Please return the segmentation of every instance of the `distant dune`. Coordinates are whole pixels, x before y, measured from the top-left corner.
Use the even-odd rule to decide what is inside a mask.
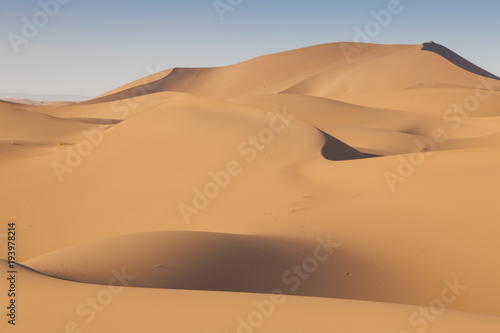
[[[92,98],[94,96],[80,95],[75,95],[53,94],[39,94],[17,93],[0,93],[0,99],[18,101],[28,104],[33,103],[47,102],[58,101],[67,101],[71,102],[84,101]]]
[[[4,101],[11,102],[19,104],[36,105],[43,105],[49,103],[51,102],[39,101],[27,99],[21,99],[9,98],[5,98]]]
[[[47,333],[71,331],[94,332],[280,332],[439,333],[500,332],[499,206],[497,201],[500,184],[500,79],[438,44],[394,45],[332,43],[258,57],[241,63],[215,68],[174,68],[143,78],[86,101],[45,103],[22,100],[0,100],[0,202],[0,221],[16,221],[19,288],[19,316],[15,331],[2,320],[2,332]],[[7,250],[0,253],[0,266],[7,271]],[[349,60],[343,55],[345,47],[359,49]],[[2,290],[9,290],[3,278]]]

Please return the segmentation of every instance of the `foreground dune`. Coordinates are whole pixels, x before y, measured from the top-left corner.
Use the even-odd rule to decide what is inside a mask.
[[[0,100],[0,144],[1,220],[16,222],[19,289],[17,327],[0,324],[15,332],[140,332],[334,332],[498,332],[500,328],[498,241],[500,208],[496,203],[500,181],[500,80],[438,44],[410,45],[367,45],[349,60],[341,49],[358,45],[342,43],[321,45],[267,56],[220,68],[177,68],[157,73],[81,103],[48,103],[40,106]],[[88,306],[93,297],[101,297],[95,309]]]
[[[24,291],[18,300],[24,312],[30,316],[30,320],[22,320],[15,328],[9,327],[7,332],[69,332],[79,330],[93,332],[162,332],[166,331],[181,332],[275,332],[279,331],[296,332],[306,332],[312,329],[316,332],[329,332],[337,330],[357,332],[412,332],[422,328],[427,332],[463,332],[478,331],[488,333],[499,332],[500,322],[498,317],[447,310],[439,312],[439,316],[420,307],[358,301],[290,296],[283,296],[277,291],[273,294],[256,294],[119,287],[112,284],[107,285],[83,284],[51,278],[20,266],[19,274],[23,279]],[[133,276],[126,275],[119,269],[113,282],[123,279],[133,281]],[[5,269],[5,262],[0,261],[0,268]]]

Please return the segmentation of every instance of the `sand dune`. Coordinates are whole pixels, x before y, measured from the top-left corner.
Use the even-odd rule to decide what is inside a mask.
[[[475,88],[478,83],[476,75],[461,69],[442,57],[432,52],[422,52],[420,45],[403,47],[399,50],[390,54],[385,54],[345,66],[328,70],[305,80],[283,92],[324,97],[332,97],[339,95],[366,92],[372,93],[376,92],[397,91],[410,88],[421,82],[432,82],[432,85],[446,86],[451,85],[459,85],[465,87]],[[412,71],[408,71],[409,63],[412,67]],[[405,76],[400,74],[406,72]],[[483,80],[492,80],[486,78]]]
[[[410,45],[367,45],[348,61],[341,48],[358,44],[334,43],[263,56],[236,65],[214,68],[174,68],[145,77],[85,102],[36,105],[0,101],[0,180],[2,184],[0,220],[17,222],[20,290],[18,332],[58,332],[82,330],[92,332],[246,332],[331,332],[337,330],[348,332],[498,332],[500,328],[498,242],[500,208],[497,204],[500,160],[500,80],[438,44]],[[257,310],[263,321],[254,327],[247,322]],[[100,296],[101,311],[93,310],[87,301]],[[432,317],[423,318],[422,311],[431,311]],[[278,289],[284,296],[272,295]]]
[[[495,85],[495,90],[500,90],[499,86],[495,84],[495,77],[478,79],[477,75],[470,72],[471,65],[458,66],[446,58],[435,52],[426,52],[427,47],[420,45],[381,45],[367,44],[359,56],[355,57],[350,63],[342,52],[342,43],[333,43],[264,56],[231,66],[216,68],[177,68],[158,73],[120,88],[88,102],[89,103],[128,98],[161,91],[171,91],[184,92],[221,99],[230,99],[268,93],[291,93],[324,97],[365,92],[382,92],[414,88],[421,84],[437,87],[457,86],[475,89],[479,82],[486,82],[490,85]],[[410,63],[413,70],[407,71]],[[245,77],[244,81],[236,79]]]
[[[334,99],[345,102],[369,107],[380,108],[386,108],[407,111],[424,115],[436,116],[442,118],[446,116],[457,116],[463,118],[464,116],[459,113],[460,107],[464,115],[468,115],[474,117],[499,117],[499,112],[497,106],[500,101],[500,92],[497,90],[491,90],[484,88],[478,89],[460,88],[410,89],[394,92],[368,93],[370,92],[345,95],[335,95]],[[488,97],[484,100],[480,100],[479,103],[469,101],[469,98],[474,98],[478,94]],[[500,83],[496,82],[491,84],[491,89],[499,89]],[[471,103],[469,112],[465,108],[465,102]],[[481,81],[478,81],[477,87],[481,87]]]
[[[24,291],[19,297],[19,301],[23,306],[25,313],[30,313],[30,320],[22,321],[15,327],[16,331],[45,333],[79,329],[99,333],[117,329],[122,332],[157,331],[193,332],[202,330],[206,332],[242,332],[256,328],[262,332],[273,332],[285,330],[292,332],[302,332],[310,330],[312,326],[316,332],[329,332],[340,328],[357,332],[390,331],[401,332],[407,330],[411,331],[416,328],[409,324],[409,317],[419,321],[417,327],[431,333],[450,332],[468,332],[477,330],[488,333],[498,332],[500,322],[497,317],[446,310],[433,323],[427,322],[419,312],[419,307],[346,300],[288,296],[263,294],[234,293],[138,288],[128,287],[121,289],[111,286],[77,283],[50,278],[23,267],[18,268],[24,279]],[[57,312],[47,309],[47,300],[60,308]],[[97,311],[90,302],[96,300]],[[123,313],[133,313],[133,316],[124,316]],[[5,268],[4,262],[0,261],[0,267]],[[196,316],[196,320],[185,320]],[[98,299],[105,300],[101,304]]]
[[[16,103],[17,104],[36,105],[43,105],[47,103],[47,102],[31,100],[29,99],[24,99],[8,98],[4,98],[6,99],[1,99],[0,101]]]
[[[176,68],[156,74],[152,77],[143,79],[146,83],[136,86],[140,81],[114,90],[90,101],[89,103],[128,98],[161,91],[170,91],[185,92],[197,95],[222,99],[229,99],[259,94],[274,93],[279,93],[299,83],[308,78],[322,73],[328,70],[345,66],[348,62],[339,43],[334,43],[310,47],[256,58],[242,63],[220,68]],[[360,61],[402,49],[414,49],[416,46],[385,46],[370,44],[364,49],[362,58],[355,60]]]
[[[38,107],[22,106],[23,109],[33,112],[41,113],[55,117],[67,119],[101,119],[124,120],[137,114],[162,104],[173,98],[186,95],[182,93],[170,92],[162,92],[149,95],[146,98],[138,97],[120,100],[112,100],[107,102],[97,103],[89,103],[85,102],[72,104],[67,106],[51,105],[51,104]]]
[[[127,273],[137,277],[126,285],[139,287],[196,290],[268,293],[280,288],[287,294],[334,297],[340,286],[339,279],[345,279],[344,272],[340,272],[332,260],[316,271],[313,277],[300,284],[300,288],[295,289],[298,284],[296,275],[291,271],[294,265],[301,264],[305,257],[316,255],[324,263],[338,246],[327,238],[314,242],[308,242],[290,239],[282,239],[274,237],[192,232],[153,232],[149,233],[126,235],[75,246],[26,261],[24,264],[44,274],[73,281],[105,285],[113,277],[112,270],[116,267],[127,267]],[[282,274],[289,271],[286,277],[287,283],[282,282]],[[314,259],[319,264],[320,260]]]
[[[26,142],[38,142],[41,144],[48,142],[54,144],[69,142],[73,139],[81,139],[83,131],[89,131],[97,127],[78,122],[74,122],[33,112],[27,111],[16,106],[7,104],[0,107],[0,125],[1,141],[16,144],[22,144]]]
[[[457,121],[451,122],[439,117],[416,114],[411,112],[386,109],[378,109],[351,104],[328,99],[302,95],[280,94],[278,95],[260,95],[236,100],[236,102],[260,108],[275,108],[286,104],[290,112],[297,116],[297,119],[310,124],[333,136],[349,145],[361,151],[384,155],[411,153],[421,148],[414,141],[432,140],[433,133],[437,128],[441,129],[447,138],[446,142],[437,146],[435,150],[444,150],[476,147],[495,146],[500,143],[495,137],[500,131],[500,117],[465,118],[460,120],[460,127],[456,127]]]

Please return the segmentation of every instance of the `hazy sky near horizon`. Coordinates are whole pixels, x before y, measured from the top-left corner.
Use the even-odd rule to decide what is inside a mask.
[[[219,0],[233,10],[224,12],[222,21],[214,6],[214,0],[153,1],[111,0],[0,0],[0,93],[53,94],[65,94],[95,96],[150,74],[150,69],[161,70],[173,67],[208,67],[232,64],[261,55],[324,43],[354,40],[357,28],[363,31],[368,23],[375,20],[371,13],[386,9],[392,0],[289,0],[285,1],[263,0]],[[392,15],[391,22],[369,37],[369,42],[387,44],[417,44],[432,40],[448,47],[479,66],[500,76],[500,0],[400,0],[401,13]],[[61,1],[57,10],[52,6],[47,7],[53,16],[46,15],[40,3],[52,3]],[[37,21],[40,26],[36,32],[22,27]],[[18,53],[11,41],[15,33]]]

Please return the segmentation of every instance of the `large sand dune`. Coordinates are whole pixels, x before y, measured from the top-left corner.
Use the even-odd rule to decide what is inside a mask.
[[[0,101],[0,181],[1,221],[16,221],[19,290],[17,327],[1,323],[10,332],[190,332],[491,332],[500,332],[500,275],[498,242],[500,206],[496,203],[500,186],[500,80],[438,44],[388,45],[334,43],[263,56],[239,64],[216,68],[176,68],[157,73],[81,103],[50,103],[39,105]],[[345,46],[361,50],[348,60],[342,51]],[[2,270],[7,271],[5,250],[0,255]],[[5,278],[1,290],[8,290]]]

